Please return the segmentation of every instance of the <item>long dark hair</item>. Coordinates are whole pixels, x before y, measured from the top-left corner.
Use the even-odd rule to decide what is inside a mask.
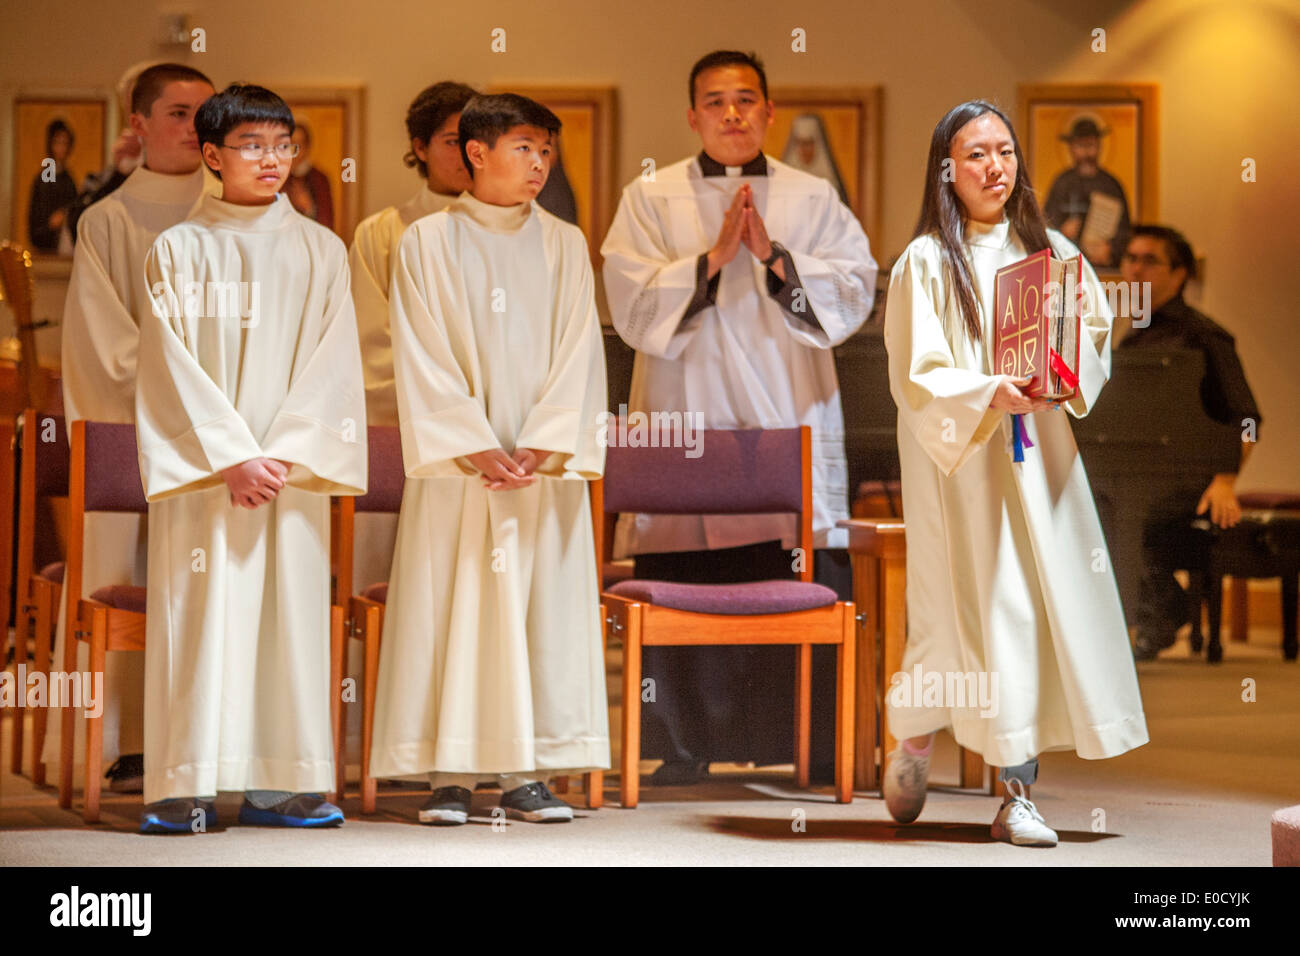
[[[995,106],[984,100],[972,100],[956,106],[943,117],[934,129],[929,150],[921,211],[913,238],[932,234],[940,244],[941,260],[952,287],[956,292],[965,327],[973,342],[981,340],[982,332],[972,273],[964,242],[965,227],[969,216],[955,191],[951,176],[945,177],[945,160],[950,159],[952,143],[958,131],[971,121],[990,112],[1001,119],[1010,133],[1017,162],[1016,181],[1004,207],[1011,226],[1029,254],[1049,247],[1046,224],[1030,182],[1021,148],[1010,120]]]

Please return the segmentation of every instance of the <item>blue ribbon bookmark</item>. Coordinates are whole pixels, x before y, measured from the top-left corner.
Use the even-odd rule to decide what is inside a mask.
[[[1029,437],[1023,421],[1023,416],[1019,414],[1012,414],[1013,446],[1013,462],[1024,462],[1024,449],[1034,447],[1034,443]]]

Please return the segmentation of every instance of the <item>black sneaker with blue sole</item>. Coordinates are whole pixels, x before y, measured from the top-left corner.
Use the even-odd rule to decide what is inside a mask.
[[[344,822],[344,815],[338,807],[326,801],[321,793],[306,793],[293,795],[269,808],[257,808],[246,797],[239,811],[238,820],[240,824],[258,826],[298,828],[340,827]]]
[[[195,798],[175,798],[145,805],[141,815],[140,832],[147,834],[162,834],[202,832],[217,825],[217,816],[214,801]]]

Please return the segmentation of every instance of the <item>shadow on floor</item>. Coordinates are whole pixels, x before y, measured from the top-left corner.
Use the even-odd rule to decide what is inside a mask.
[[[854,840],[868,842],[907,843],[926,842],[976,844],[994,843],[988,823],[938,823],[901,825],[891,821],[791,819],[765,817],[715,816],[702,822],[716,832],[759,839],[785,839],[790,840],[815,839]],[[1095,833],[1088,831],[1057,831],[1060,843],[1088,844],[1122,835],[1111,833]],[[795,830],[796,823],[805,829]]]

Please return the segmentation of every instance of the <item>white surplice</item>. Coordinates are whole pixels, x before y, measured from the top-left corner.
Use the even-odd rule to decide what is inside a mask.
[[[1111,757],[1144,744],[1148,738],[1125,621],[1090,487],[1064,410],[1023,416],[1032,445],[1021,464],[1012,461],[1012,416],[988,407],[998,383],[991,361],[995,270],[1025,258],[1025,249],[1005,221],[997,226],[969,223],[966,235],[981,313],[983,340],[974,344],[966,334],[957,301],[944,277],[937,240],[925,236],[911,242],[892,270],[884,330],[892,394],[899,409],[898,435],[907,536],[907,644],[901,669],[908,681],[888,697],[891,734],[900,739],[951,727],[957,742],[999,767],[1016,766],[1047,750],[1072,749],[1086,759]],[[1093,269],[1084,261],[1084,284],[1088,299],[1080,345],[1079,395],[1065,406],[1077,418],[1089,412],[1109,376],[1112,316]],[[951,675],[980,675],[998,676],[992,706],[959,706]],[[922,689],[932,673],[953,686],[951,697],[925,699]],[[1057,257],[1075,256],[1079,251],[1059,233],[1048,230]]]
[[[217,181],[201,166],[189,175],[165,175],[138,166],[118,189],[89,207],[78,222],[78,236],[62,322],[62,386],[66,419],[127,423],[134,421],[134,393],[139,324],[151,308],[144,276],[144,259],[157,234],[185,219],[205,191],[215,190]],[[93,512],[85,517],[82,597],[105,585],[145,584],[147,533],[142,515]],[[142,753],[144,661],[139,653],[108,654],[104,687],[104,757],[106,765],[122,753]],[[42,760],[57,764],[61,737],[61,719],[50,719]],[[53,666],[62,670],[66,596],[59,607]],[[76,764],[84,762],[84,720],[76,720]],[[88,646],[82,641],[78,648],[78,668],[84,672],[89,667]]]
[[[145,699],[145,802],[250,789],[323,792],[333,785],[332,738],[329,717],[330,494],[361,494],[366,482],[364,384],[344,245],[333,233],[294,211],[282,194],[269,206],[240,206],[207,196],[190,219],[159,236],[145,264],[158,312],[142,323],[136,405],[142,475],[150,505],[148,620]],[[273,501],[250,511],[232,505],[220,471],[258,456],[291,462],[287,484]],[[208,292],[237,286],[243,309],[213,308]]]
[[[446,210],[416,221],[402,238],[391,294],[397,390],[407,479],[384,625],[371,772],[376,776],[454,773],[554,772],[604,768],[610,765],[605,680],[587,481],[601,475],[605,456],[597,435],[607,396],[603,352],[587,245],[581,232],[531,203],[508,207],[485,204],[466,192]],[[497,447],[553,451],[537,470],[538,482],[522,490],[489,491],[464,456]]]
[[[703,176],[697,157],[658,170],[652,182],[640,178],[627,186],[602,249],[606,292],[615,329],[637,352],[629,402],[630,410],[701,413],[706,428],[773,428],[811,426],[815,547],[847,547],[847,536],[835,523],[848,516],[848,478],[839,390],[831,348],[851,336],[871,314],[877,268],[864,231],[829,183],[767,157],[767,176]],[[697,259],[715,243],[734,193],[748,183],[770,239],[790,250],[808,311],[799,316],[786,311],[768,292],[766,268],[742,245],[735,258],[721,269],[715,304],[682,321],[696,291]],[[620,518],[615,548],[621,554],[728,548],[776,539],[793,548],[796,531],[793,516],[635,516]]]

